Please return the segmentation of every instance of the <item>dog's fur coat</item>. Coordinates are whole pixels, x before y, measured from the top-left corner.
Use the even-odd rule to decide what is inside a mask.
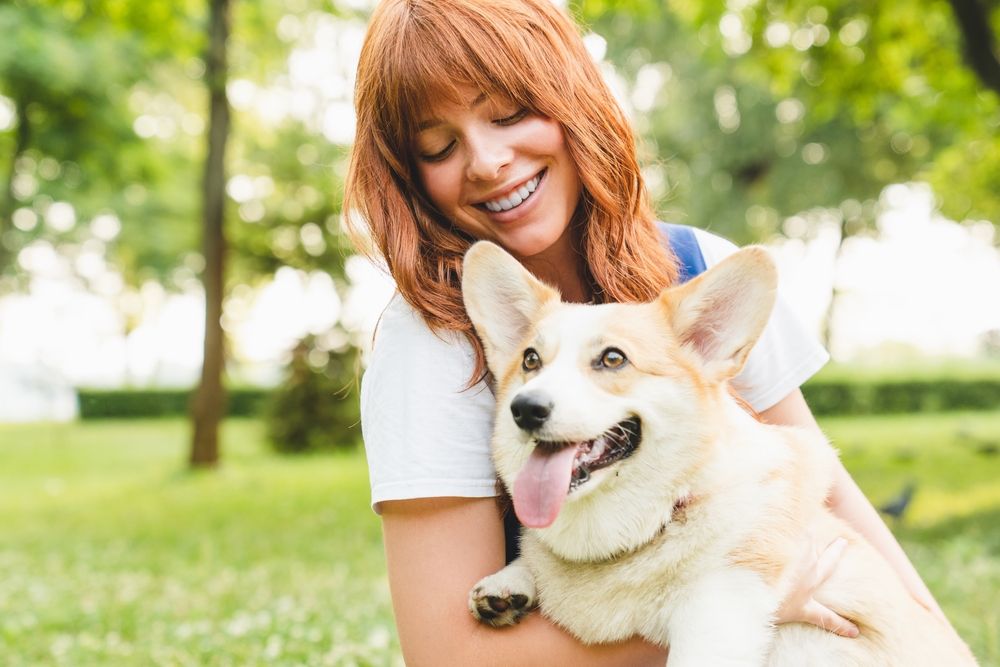
[[[868,543],[824,507],[836,462],[832,447],[817,434],[803,429],[765,425],[748,414],[729,393],[727,382],[740,371],[771,313],[776,285],[776,269],[763,248],[744,249],[685,285],[667,289],[653,303],[587,306],[561,303],[557,292],[534,278],[498,246],[481,241],[467,253],[462,273],[466,308],[482,341],[496,386],[498,408],[493,445],[494,462],[524,524],[520,558],[500,572],[481,580],[469,595],[473,615],[496,626],[515,622],[537,602],[542,613],[586,643],[613,642],[637,635],[670,648],[670,666],[762,665],[970,665],[976,662],[960,638],[911,598],[892,569]],[[832,576],[814,593],[817,600],[859,625],[861,636],[852,640],[804,623],[773,624],[774,615],[796,575],[789,566],[800,561],[805,543],[824,546],[843,536],[849,543]]]

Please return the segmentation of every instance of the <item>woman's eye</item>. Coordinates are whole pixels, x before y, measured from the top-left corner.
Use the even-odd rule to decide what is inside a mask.
[[[602,352],[597,366],[610,369],[616,369],[620,368],[626,364],[628,360],[622,351],[616,348],[608,348]]]
[[[420,154],[420,159],[426,162],[436,162],[441,161],[448,157],[454,147],[455,143],[454,141],[447,145],[443,150],[437,152],[429,155],[425,154]]]
[[[502,126],[515,124],[526,116],[530,111],[526,108],[522,108],[513,114],[505,117],[494,120],[494,123]]]
[[[533,348],[529,348],[524,352],[522,364],[522,369],[526,371],[533,371],[539,369],[541,366],[541,359],[537,352]]]

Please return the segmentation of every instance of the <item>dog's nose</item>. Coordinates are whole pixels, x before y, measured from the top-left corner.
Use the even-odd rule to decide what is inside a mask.
[[[540,428],[550,416],[553,406],[553,402],[547,395],[537,392],[527,392],[517,396],[512,402],[510,407],[515,423],[523,430],[531,431]]]

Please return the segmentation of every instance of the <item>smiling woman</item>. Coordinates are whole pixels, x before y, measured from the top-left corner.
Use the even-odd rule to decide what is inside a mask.
[[[566,14],[550,2],[505,0],[492,3],[459,0],[444,2],[383,2],[376,8],[360,58],[356,85],[357,135],[346,187],[344,209],[358,212],[402,294],[432,326],[462,332],[476,353],[476,376],[486,369],[481,349],[462,306],[457,277],[464,251],[477,238],[493,238],[519,257],[572,300],[646,301],[675,278],[675,266],[660,242],[634,150],[635,136]],[[512,204],[520,196],[523,204],[504,210],[504,200]],[[531,195],[535,179],[535,193],[523,203],[522,187]]]

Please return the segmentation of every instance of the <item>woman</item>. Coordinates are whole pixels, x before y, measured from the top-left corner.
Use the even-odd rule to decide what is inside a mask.
[[[630,127],[588,55],[572,22],[548,0],[384,0],[374,12],[361,56],[356,87],[357,133],[344,204],[350,220],[364,220],[377,252],[396,281],[398,293],[383,314],[362,391],[363,428],[371,476],[373,508],[382,515],[390,586],[401,645],[408,665],[537,664],[663,665],[666,652],[640,641],[584,647],[536,613],[514,628],[500,631],[476,625],[465,604],[470,586],[504,564],[504,525],[498,507],[488,444],[495,402],[485,381],[483,350],[463,309],[459,286],[462,255],[475,239],[489,239],[502,245],[538,277],[558,287],[566,301],[648,301],[678,277],[675,259],[663,243],[644,190]],[[765,421],[818,428],[797,387],[827,361],[826,353],[803,332],[781,304],[734,387]],[[841,468],[830,505],[883,552],[918,599],[939,613],[935,602],[889,532],[849,476]],[[819,557],[807,553],[797,589],[782,607],[779,621],[807,621],[846,635],[858,630],[811,598],[811,593],[833,568],[842,545],[834,544]],[[699,251],[710,266],[734,249],[728,242],[696,229]]]

